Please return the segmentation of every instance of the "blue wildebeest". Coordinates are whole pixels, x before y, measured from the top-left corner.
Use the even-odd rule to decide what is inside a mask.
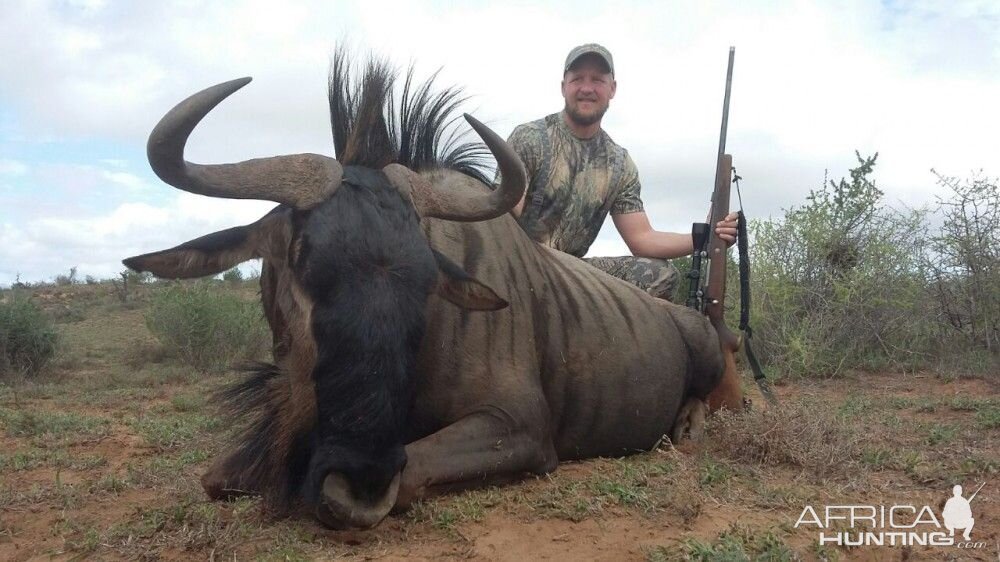
[[[212,108],[250,80],[226,82],[193,95],[170,111],[151,133],[147,151],[154,171],[171,186],[212,197],[269,199],[281,204],[255,223],[214,233],[166,250],[126,259],[127,267],[172,279],[213,275],[249,259],[263,258],[261,283],[263,307],[274,336],[274,363],[255,366],[244,381],[224,391],[223,400],[246,427],[236,444],[201,479],[212,498],[258,492],[275,509],[302,501],[327,525],[338,528],[374,526],[391,511],[425,495],[553,471],[560,460],[625,454],[651,448],[665,434],[700,416],[702,401],[719,382],[724,365],[716,334],[700,313],[657,299],[574,258],[534,243],[507,212],[520,200],[526,184],[523,164],[503,140],[473,118],[466,117],[497,161],[503,180],[492,192],[477,164],[483,145],[444,143],[441,135],[458,101],[455,89],[433,94],[428,84],[415,88],[408,74],[399,104],[393,101],[394,74],[384,63],[368,62],[362,73],[351,73],[346,56],[338,52],[332,64],[329,97],[336,159],[314,154],[298,154],[219,165],[195,165],[184,160],[184,146],[191,131]]]

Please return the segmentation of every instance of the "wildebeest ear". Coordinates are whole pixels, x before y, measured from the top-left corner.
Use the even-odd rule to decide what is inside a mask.
[[[248,260],[262,257],[273,259],[284,253],[287,246],[288,221],[286,212],[279,206],[257,221],[248,225],[230,228],[203,236],[170,249],[128,258],[122,261],[124,265],[138,272],[148,271],[161,278],[184,279],[218,274]]]
[[[439,280],[437,288],[437,294],[446,300],[462,308],[473,310],[501,310],[510,304],[500,297],[489,287],[468,275],[464,270],[444,255],[432,249],[439,271]]]

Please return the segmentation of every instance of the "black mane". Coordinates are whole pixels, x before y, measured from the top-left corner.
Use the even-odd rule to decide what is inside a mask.
[[[329,101],[331,125],[337,159],[343,166],[356,165],[377,169],[394,162],[418,171],[443,168],[459,171],[483,182],[488,185],[492,183],[492,175],[488,170],[491,152],[480,142],[461,142],[453,124],[460,116],[455,112],[465,99],[458,88],[451,87],[435,93],[432,88],[436,73],[420,86],[413,83],[413,66],[407,72],[397,105],[394,90],[399,73],[386,61],[371,57],[364,64],[364,69],[360,76],[353,76],[348,51],[342,47],[335,52],[329,75]]]

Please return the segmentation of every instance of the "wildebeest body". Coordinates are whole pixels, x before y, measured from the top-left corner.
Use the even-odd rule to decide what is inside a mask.
[[[685,397],[705,397],[721,377],[722,361],[715,335],[701,314],[654,298],[574,257],[532,242],[509,215],[489,221],[477,223],[423,221],[430,244],[462,266],[470,275],[499,291],[511,306],[491,313],[472,312],[448,306],[433,295],[427,307],[427,329],[419,357],[419,371],[410,438],[418,439],[455,422],[477,414],[496,423],[482,425],[494,431],[468,447],[473,450],[492,445],[500,459],[505,453],[525,458],[523,469],[540,472],[550,471],[558,460],[620,455],[648,449],[669,432]],[[409,449],[408,471],[423,460]],[[438,449],[430,454],[462,456],[462,447],[449,452]],[[419,478],[409,482],[404,470],[404,485],[420,486]],[[469,469],[484,468],[470,461]]]
[[[433,293],[426,304],[426,329],[417,359],[414,403],[406,424],[407,463],[398,500],[404,504],[435,490],[460,488],[530,472],[541,473],[553,470],[559,461],[604,456],[618,456],[649,449],[670,431],[682,403],[689,397],[704,398],[716,385],[723,370],[717,337],[703,316],[695,311],[654,298],[634,286],[598,270],[582,260],[535,243],[521,229],[511,215],[472,224],[424,218],[421,227],[430,244],[473,277],[498,291],[510,303],[507,308],[487,313],[458,308]],[[275,278],[281,270],[265,265],[262,281],[265,311],[277,335],[284,330],[284,314]],[[276,336],[276,355],[294,339],[293,334]]]

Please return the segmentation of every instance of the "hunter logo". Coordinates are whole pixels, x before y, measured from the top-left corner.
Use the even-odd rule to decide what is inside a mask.
[[[961,485],[954,485],[951,496],[944,505],[939,517],[931,507],[898,504],[889,506],[861,505],[833,505],[818,509],[806,505],[795,524],[794,528],[814,526],[819,530],[818,541],[820,545],[847,546],[952,546],[959,548],[982,548],[986,543],[972,542],[971,533],[975,523],[971,506],[972,501],[985,484],[985,481],[973,494],[966,499]],[[959,542],[955,538],[955,530],[962,530]]]
[[[971,541],[970,534],[976,520],[973,518],[970,504],[972,500],[985,483],[971,495],[969,499],[962,498],[962,485],[955,485],[953,488],[953,496],[947,500],[942,513],[944,524],[952,537],[956,529],[964,529],[964,537],[965,541]]]

